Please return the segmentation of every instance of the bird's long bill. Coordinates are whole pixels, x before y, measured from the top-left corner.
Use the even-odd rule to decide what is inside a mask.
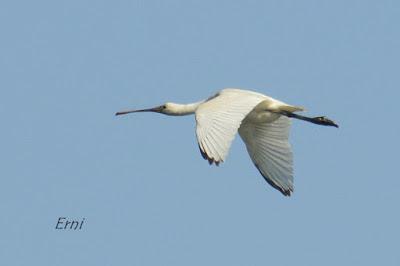
[[[157,107],[145,109],[131,110],[122,111],[118,112],[115,114],[116,116],[121,115],[130,114],[128,113],[143,112],[160,112],[162,107],[163,106],[157,106]]]

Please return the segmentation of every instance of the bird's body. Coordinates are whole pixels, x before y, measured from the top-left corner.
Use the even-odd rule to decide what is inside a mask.
[[[293,190],[293,163],[291,147],[288,141],[291,117],[323,125],[337,126],[334,122],[324,117],[311,118],[294,114],[297,111],[303,111],[303,108],[287,104],[268,96],[252,91],[237,89],[224,89],[213,96],[203,101],[185,105],[173,103],[169,103],[150,109],[137,110],[118,112],[117,115],[135,112],[156,112],[177,116],[195,114],[196,122],[196,133],[200,151],[204,159],[208,160],[210,164],[218,164],[224,161],[227,155],[231,144],[237,131],[245,143],[247,150],[254,164],[268,183],[288,197]]]

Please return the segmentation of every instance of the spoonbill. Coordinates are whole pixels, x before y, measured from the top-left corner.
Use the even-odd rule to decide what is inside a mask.
[[[308,117],[294,113],[300,111],[305,111],[302,107],[290,105],[265,95],[253,91],[238,89],[228,88],[220,91],[206,100],[188,104],[167,103],[153,108],[117,112],[115,115],[121,115],[138,112],[154,112],[174,116],[179,116],[195,114],[197,140],[201,155],[211,164],[218,165],[225,160],[232,142],[238,131],[254,164],[266,181],[285,196],[290,196],[293,191],[293,159],[291,147],[288,140],[291,118],[298,119],[320,125],[338,127],[336,123],[324,116]]]

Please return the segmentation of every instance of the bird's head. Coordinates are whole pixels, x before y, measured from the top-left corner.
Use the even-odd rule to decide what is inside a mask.
[[[160,113],[168,115],[173,115],[174,104],[172,103],[165,103],[165,104],[151,108],[143,109],[138,109],[122,111],[118,112],[115,114],[116,116],[121,115],[132,113],[141,112],[153,112]]]

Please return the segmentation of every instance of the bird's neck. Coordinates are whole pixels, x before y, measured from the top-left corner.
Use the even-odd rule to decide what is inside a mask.
[[[197,102],[188,104],[168,103],[170,111],[166,114],[170,115],[177,116],[182,116],[187,115],[194,114],[200,104],[204,102],[205,101],[199,101],[201,102]]]

